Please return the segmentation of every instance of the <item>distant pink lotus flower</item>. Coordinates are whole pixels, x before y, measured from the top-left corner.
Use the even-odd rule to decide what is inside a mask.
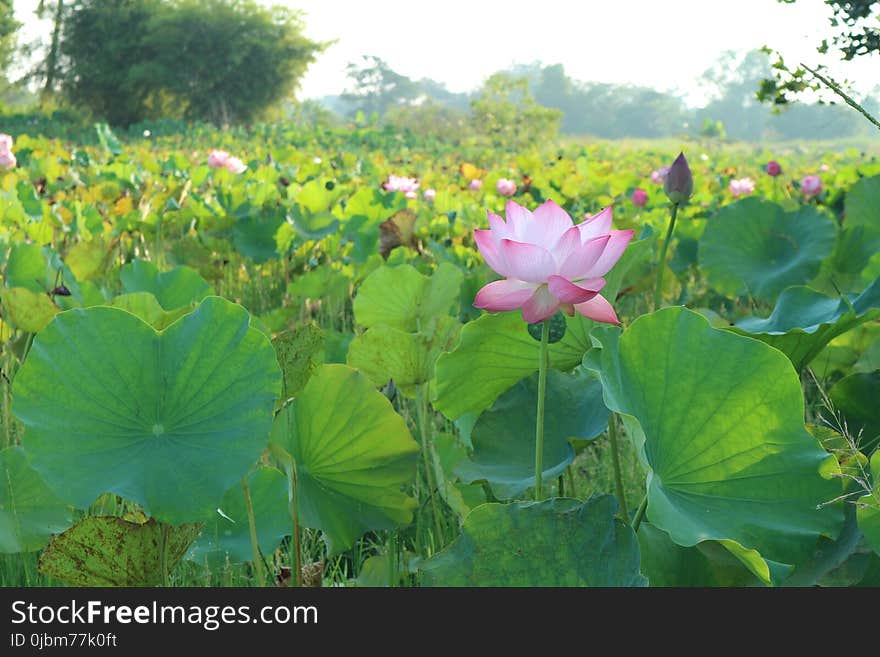
[[[823,190],[823,185],[819,176],[817,175],[806,175],[801,182],[801,189],[808,200],[820,194]]]
[[[426,189],[423,193],[424,198],[429,201],[433,201],[435,199],[436,195],[436,191],[433,189]]]
[[[482,187],[482,179],[474,179],[469,182],[468,189],[472,191],[479,191]]]
[[[517,187],[515,181],[508,179],[502,178],[497,181],[496,189],[499,194],[503,196],[512,196],[516,191]]]
[[[417,196],[416,190],[420,187],[416,178],[397,176],[392,174],[384,184],[383,182],[383,188],[387,191],[398,191],[403,192],[406,198],[413,199]]]
[[[634,190],[631,196],[632,203],[640,208],[644,206],[648,200],[648,196],[646,191],[639,188]]]
[[[11,169],[15,167],[17,163],[15,155],[10,151],[0,151],[0,169]]]
[[[776,160],[772,160],[767,163],[766,168],[766,172],[769,176],[773,177],[777,177],[782,173],[782,169],[780,164]]]
[[[227,151],[221,150],[212,150],[209,154],[207,162],[208,165],[214,168],[225,168],[230,155]]]
[[[217,168],[225,168],[233,174],[241,174],[248,168],[239,158],[231,156],[227,151],[214,149],[210,153],[207,162],[210,167]]]
[[[662,166],[657,170],[653,171],[650,175],[650,180],[655,184],[661,185],[664,184],[670,169],[670,166]]]
[[[830,168],[828,164],[823,163],[823,164],[820,165],[819,169],[824,172],[829,170]]]
[[[17,163],[16,156],[12,153],[13,139],[10,135],[0,134],[0,168],[5,169],[10,169],[15,167]]]
[[[489,266],[505,278],[485,285],[476,295],[474,306],[492,312],[509,311],[521,308],[523,319],[529,323],[542,322],[560,309],[572,317],[575,312],[599,322],[618,324],[617,316],[609,301],[599,294],[606,282],[603,277],[618,260],[633,236],[633,230],[611,230],[612,212],[610,206],[580,224],[574,225],[568,213],[550,199],[532,212],[512,201],[508,201],[505,209],[506,221],[492,213],[488,212],[489,230],[475,230],[474,235],[478,248]]]
[[[732,179],[729,184],[729,190],[735,198],[751,194],[755,188],[755,182],[750,178],[746,177],[741,179]]]
[[[247,169],[247,165],[244,164],[239,158],[235,157],[229,157],[225,165],[227,170],[234,174],[241,174]]]

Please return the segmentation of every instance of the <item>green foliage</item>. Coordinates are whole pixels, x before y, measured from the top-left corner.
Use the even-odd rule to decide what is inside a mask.
[[[40,558],[40,572],[63,581],[70,586],[89,587],[101,586],[132,587],[155,586],[163,582],[169,572],[181,559],[201,529],[201,523],[194,523],[172,526],[157,522],[153,519],[140,523],[113,516],[93,516],[84,519],[54,539]]]
[[[784,288],[809,280],[818,273],[821,262],[831,253],[835,239],[835,226],[827,217],[810,207],[804,207],[793,213],[786,213],[780,206],[755,198],[747,198],[723,207],[708,223],[700,243],[699,258],[713,287],[728,294],[748,294],[766,301],[773,301]]]
[[[279,412],[272,429],[271,440],[273,450],[288,472],[288,477],[296,489],[294,498],[302,525],[322,530],[330,555],[349,548],[367,530],[390,529],[410,523],[417,502],[400,489],[413,479],[418,449],[401,417],[395,413],[386,399],[357,371],[343,365],[326,365],[313,375],[296,400]]]
[[[762,343],[711,327],[703,317],[683,308],[669,308],[639,318],[624,332],[609,328],[594,330],[593,338],[597,345],[584,361],[601,379],[607,407],[623,415],[625,424],[649,473],[647,518],[684,548],[709,540],[718,540],[765,582],[777,581],[789,570],[776,564],[796,565],[807,559],[820,535],[835,536],[842,523],[841,506],[828,504],[840,494],[840,484],[829,477],[839,469],[836,462],[803,427],[804,405],[798,378],[785,355]]]
[[[806,286],[792,286],[783,291],[768,318],[749,317],[741,320],[730,330],[757,338],[784,352],[791,360],[796,369],[800,371],[810,363],[832,339],[862,324],[880,316],[880,278],[878,278],[859,295],[846,295],[841,299],[830,298]]]
[[[37,472],[33,470],[27,462],[24,450],[19,447],[10,447],[0,451],[0,553],[11,553],[32,551],[42,548],[52,534],[61,532],[71,524],[71,509],[60,500],[44,483]]]
[[[106,307],[67,311],[40,334],[15,380],[13,411],[27,429],[25,448],[35,468],[62,499],[79,508],[87,508],[101,493],[112,492],[141,504],[154,518],[171,523],[197,521],[211,514],[230,485],[245,474],[267,443],[274,401],[279,392],[280,372],[268,338],[248,326],[249,316],[240,306],[214,296],[205,300],[198,309],[160,333],[127,311]]]
[[[471,106],[472,117],[477,129],[488,137],[492,143],[510,148],[525,144],[549,140],[556,136],[562,116],[560,111],[541,106],[535,99],[529,89],[528,82],[525,78],[515,78],[505,73],[496,73],[487,80],[477,98],[472,101]]]
[[[596,587],[645,586],[647,582],[640,572],[638,542],[632,528],[615,517],[618,505],[611,496],[592,497],[583,503],[573,499],[557,498],[540,502],[519,502],[505,505],[488,503],[477,507],[465,518],[460,537],[448,548],[423,564],[421,568],[425,582],[432,586],[523,586]]]
[[[21,24],[15,20],[14,13],[14,5],[13,0],[0,0],[0,75],[4,74],[14,51],[15,35]]]
[[[249,0],[177,0],[169,3],[158,0],[77,0],[66,14],[61,48],[67,63],[63,75],[63,91],[73,104],[84,106],[113,124],[126,125],[149,118],[174,117],[205,120],[220,124],[250,121],[275,104],[291,95],[297,82],[323,45],[310,41],[302,35],[303,26],[297,13],[283,8],[267,9]]]
[[[519,497],[534,484],[535,454],[534,436],[537,396],[537,374],[519,382],[499,397],[492,407],[480,415],[470,432],[470,442],[474,448],[472,454],[457,465],[454,473],[465,482],[488,481],[496,496],[503,499]],[[573,441],[581,442],[595,438],[606,429],[609,415],[603,403],[601,386],[592,378],[579,371],[574,376],[551,370],[548,374],[544,431],[543,480],[550,481],[562,474],[574,459]]]

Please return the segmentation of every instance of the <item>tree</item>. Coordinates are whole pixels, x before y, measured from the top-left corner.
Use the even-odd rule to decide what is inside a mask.
[[[830,40],[824,39],[817,47],[817,52],[824,54],[832,50],[837,50],[843,60],[851,60],[857,57],[880,53],[880,0],[825,0],[825,4],[833,8],[829,22],[835,33]],[[800,93],[806,90],[817,90],[821,88],[822,66],[816,71],[811,71],[802,65],[791,70],[780,53],[776,53],[776,60],[773,65],[774,71],[773,75],[762,80],[758,88],[757,97],[763,102],[768,102],[780,106],[788,104]],[[793,4],[798,0],[777,0],[786,4]],[[765,47],[765,52],[772,53],[771,49]]]
[[[347,67],[347,76],[352,82],[352,87],[341,95],[341,99],[348,108],[350,116],[362,112],[368,116],[373,114],[384,115],[391,107],[415,103],[420,95],[419,85],[408,77],[396,72],[381,58],[371,55],[364,55],[359,63],[349,63]]]
[[[61,43],[63,92],[73,104],[83,106],[112,123],[126,125],[148,118],[164,117],[211,121],[220,124],[251,121],[271,106],[290,96],[303,73],[323,46],[304,37],[298,13],[284,9],[267,9],[250,0],[76,0],[65,14]]]
[[[15,20],[14,15],[13,0],[0,0],[0,70],[5,75],[7,67],[11,60],[11,56],[14,51],[14,42],[15,34],[20,26],[19,22]]]
[[[475,128],[487,136],[497,145],[513,148],[527,144],[550,140],[557,135],[563,112],[540,105],[530,91],[527,77],[514,77],[505,73],[496,73],[488,78],[478,96],[471,102],[471,111]]]
[[[160,8],[160,0],[77,0],[65,16],[60,49],[65,61],[59,73],[63,93],[72,104],[85,107],[98,116],[113,124],[127,125],[137,121],[158,116],[161,110],[154,101],[160,94],[159,72],[155,70],[155,55],[146,45],[145,32],[150,20]]]
[[[265,109],[292,95],[308,66],[327,45],[314,42],[304,36],[300,13],[283,7],[265,8],[250,0],[177,0],[152,17],[143,40],[150,53],[161,88],[182,104],[184,118],[208,120],[218,124],[240,123],[253,120]],[[141,73],[152,77],[153,68]]]

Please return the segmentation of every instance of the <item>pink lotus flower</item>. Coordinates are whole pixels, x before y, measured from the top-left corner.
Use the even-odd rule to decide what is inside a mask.
[[[499,194],[503,196],[511,196],[515,193],[517,188],[516,184],[513,180],[501,178],[497,182],[496,189]]]
[[[823,186],[820,177],[817,175],[806,175],[801,182],[801,189],[808,200],[820,194],[823,190]]]
[[[384,184],[383,182],[383,188],[387,191],[398,191],[403,192],[406,198],[413,199],[417,196],[416,191],[419,186],[418,179],[398,176],[392,174]]]
[[[468,189],[472,191],[479,191],[482,187],[482,179],[474,179],[469,182]]]
[[[227,151],[215,149],[211,151],[208,157],[207,164],[214,168],[225,168],[233,174],[241,174],[248,168],[239,158],[231,156]]]
[[[432,201],[435,199],[436,195],[436,191],[433,189],[426,189],[423,193],[424,198],[428,201]]]
[[[15,167],[17,163],[15,156],[12,152],[13,139],[11,136],[4,134],[0,134],[0,168],[5,169],[10,169]]]
[[[669,172],[670,168],[669,166],[662,166],[657,170],[653,171],[650,175],[651,181],[655,184],[662,185],[665,181]]]
[[[820,170],[824,172],[829,170],[831,168],[826,164],[824,163],[819,166]]]
[[[15,167],[17,163],[15,155],[10,151],[0,151],[0,169],[11,169]]]
[[[234,174],[241,174],[247,169],[247,165],[244,164],[239,158],[233,157],[229,157],[226,162],[225,166],[227,170]]]
[[[633,204],[640,208],[644,206],[648,199],[648,195],[643,189],[637,189],[633,191],[631,198]]]
[[[766,172],[769,176],[774,177],[779,176],[782,172],[781,166],[776,160],[772,160],[767,163],[766,168]]]
[[[489,266],[505,278],[488,284],[476,294],[474,306],[492,312],[509,311],[521,308],[523,319],[529,323],[542,322],[560,309],[572,316],[577,312],[596,321],[617,324],[618,320],[612,305],[599,294],[606,282],[603,277],[618,260],[633,236],[633,230],[611,230],[612,212],[610,206],[580,224],[574,225],[568,213],[552,201],[546,201],[533,212],[509,200],[505,209],[506,221],[489,211],[489,230],[475,230],[474,235],[478,248]]]
[[[227,151],[221,150],[212,150],[208,156],[207,163],[210,167],[217,168],[225,168],[230,155]]]
[[[746,177],[741,179],[732,179],[729,184],[729,190],[735,198],[751,194],[755,188],[755,182],[750,178]]]

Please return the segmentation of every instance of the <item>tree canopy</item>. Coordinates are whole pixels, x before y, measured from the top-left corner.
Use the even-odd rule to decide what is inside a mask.
[[[166,117],[205,120],[220,124],[251,121],[269,107],[291,95],[307,67],[325,45],[305,38],[299,13],[283,8],[267,9],[250,0],[78,0],[64,13],[60,69],[61,89],[74,105],[83,106],[114,124],[127,125],[147,118]]]

